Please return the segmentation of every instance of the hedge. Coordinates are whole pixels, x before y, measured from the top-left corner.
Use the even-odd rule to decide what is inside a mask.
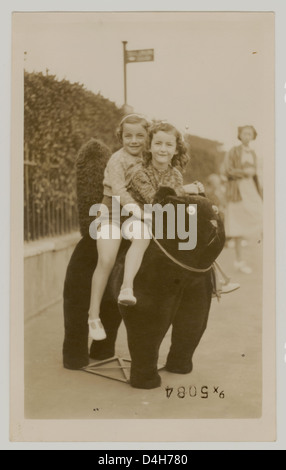
[[[224,158],[224,152],[222,149],[222,145],[220,142],[187,134],[184,137],[191,159],[184,175],[185,182],[190,182],[196,180],[200,181],[205,184],[209,175],[215,173],[220,174],[221,170],[221,166]]]
[[[112,102],[105,98],[100,94],[95,94],[85,89],[83,85],[65,80],[58,81],[56,76],[39,73],[29,73],[25,71],[24,76],[24,127],[25,161],[29,163],[29,178],[25,180],[25,207],[29,209],[29,218],[31,217],[33,206],[37,215],[48,204],[53,203],[57,209],[64,203],[70,207],[76,207],[76,178],[75,165],[76,157],[82,145],[92,138],[99,138],[113,151],[118,148],[118,141],[115,134],[116,127],[124,112]],[[35,236],[31,233],[26,233],[26,238],[30,239],[45,235],[42,230],[40,234]],[[33,226],[34,221],[25,219],[26,225]],[[29,191],[28,201],[27,195]]]

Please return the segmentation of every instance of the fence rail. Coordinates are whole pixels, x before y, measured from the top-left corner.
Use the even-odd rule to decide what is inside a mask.
[[[47,164],[44,171],[41,171],[40,179],[36,171],[40,163],[40,159],[34,157],[33,153],[25,143],[24,152],[24,237],[25,241],[32,241],[44,238],[57,236],[73,232],[78,229],[78,221],[77,208],[73,198],[68,198],[63,184],[60,178],[60,170],[59,165],[51,164]],[[38,190],[41,188],[43,180],[48,181],[47,187],[51,190],[49,191]],[[56,191],[57,195],[56,200],[52,192]]]

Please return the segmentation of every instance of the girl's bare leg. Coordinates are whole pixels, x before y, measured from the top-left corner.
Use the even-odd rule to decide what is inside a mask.
[[[103,239],[99,238],[97,241],[98,257],[98,263],[93,275],[92,281],[91,294],[91,299],[90,304],[89,315],[90,319],[95,319],[99,318],[101,301],[106,288],[109,277],[114,266],[121,242],[121,239]]]
[[[234,239],[235,243],[235,248],[236,260],[237,262],[241,262],[242,260],[242,248],[241,243],[242,239],[239,237],[237,237]]]
[[[245,274],[251,274],[252,272],[252,270],[242,258],[242,248],[241,241],[242,243],[242,238],[235,238],[235,248],[236,258],[235,265],[236,269]]]
[[[144,255],[150,243],[150,239],[145,239],[133,239],[132,243],[126,255],[125,264],[124,276],[123,283],[121,289],[129,288],[133,289],[134,280],[141,266]]]

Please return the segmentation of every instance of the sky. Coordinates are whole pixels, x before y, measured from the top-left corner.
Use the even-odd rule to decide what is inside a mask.
[[[123,70],[123,40],[128,41],[127,50],[154,48],[155,56],[154,62],[127,64],[128,103],[137,112],[144,113],[151,118],[167,119],[183,130],[187,129],[189,133],[222,142],[225,149],[237,144],[237,127],[246,124],[253,124],[258,132],[258,138],[253,144],[261,158],[265,158],[272,148],[268,137],[269,127],[273,126],[274,86],[274,21],[272,13],[151,13],[27,13],[14,15],[14,45],[26,71],[48,71],[60,79],[65,78],[72,82],[80,82],[88,89],[114,101],[119,107],[124,103]]]

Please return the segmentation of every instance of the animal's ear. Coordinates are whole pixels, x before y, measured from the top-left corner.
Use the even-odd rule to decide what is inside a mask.
[[[156,204],[158,204],[157,203],[162,205],[164,202],[166,203],[169,196],[176,196],[176,193],[174,189],[167,186],[161,186],[158,190],[154,198],[154,199],[153,203]]]

